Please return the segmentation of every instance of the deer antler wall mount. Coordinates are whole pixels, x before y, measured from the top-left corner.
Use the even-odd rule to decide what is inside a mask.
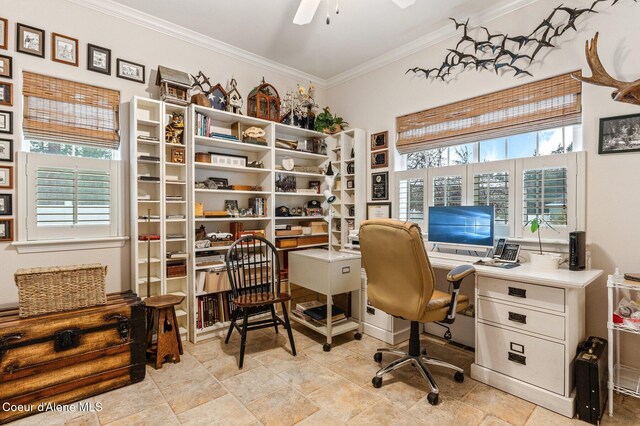
[[[597,49],[599,33],[597,32],[590,42],[588,39],[585,44],[585,51],[587,62],[592,73],[592,77],[586,77],[575,74],[571,75],[576,79],[588,83],[601,86],[611,87],[616,89],[611,95],[613,100],[623,102],[640,105],[640,79],[631,82],[627,82],[615,79],[606,71],[599,58]]]

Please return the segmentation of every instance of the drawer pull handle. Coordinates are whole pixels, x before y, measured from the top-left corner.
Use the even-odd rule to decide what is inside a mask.
[[[513,287],[508,287],[508,295],[511,296],[522,298],[526,298],[526,289],[517,288]]]
[[[526,315],[516,313],[512,312],[508,312],[508,319],[511,321],[523,324],[526,324]]]
[[[348,266],[346,267],[342,267],[342,274],[345,274],[350,273],[350,267]]]
[[[522,365],[526,365],[526,357],[522,355],[520,355],[510,352],[508,352],[508,360]]]

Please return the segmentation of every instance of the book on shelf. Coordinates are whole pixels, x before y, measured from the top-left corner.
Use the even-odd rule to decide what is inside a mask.
[[[149,155],[139,155],[138,158],[138,160],[154,162],[160,162],[160,157]]]
[[[323,305],[310,308],[304,310],[303,313],[308,316],[313,320],[323,325],[327,325],[327,305],[323,303]],[[343,321],[347,319],[345,312],[339,307],[335,305],[332,305],[332,314],[331,323],[334,324]]]
[[[138,177],[139,182],[140,181],[159,182],[161,178],[153,176],[147,176],[141,175],[139,176]]]
[[[266,215],[267,210],[266,199],[253,197],[248,199],[248,208],[253,209],[254,215],[262,217]]]
[[[180,195],[166,195],[166,201],[183,201],[184,199],[184,197]]]
[[[326,307],[326,304],[316,300],[312,301],[310,301],[297,303],[295,308],[300,311],[303,312],[308,309],[324,306]]]

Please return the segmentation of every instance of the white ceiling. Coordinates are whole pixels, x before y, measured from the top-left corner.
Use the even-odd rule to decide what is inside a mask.
[[[326,80],[375,60],[381,56],[430,35],[443,33],[444,28],[454,30],[449,17],[464,19],[470,16],[481,16],[491,10],[495,14],[522,4],[522,0],[417,0],[415,4],[403,10],[398,7],[390,0],[340,0],[340,15],[334,13],[336,0],[322,0],[314,19],[309,25],[299,26],[292,23],[300,0],[114,0],[122,4],[284,65]],[[324,24],[328,6],[331,16],[331,25]]]

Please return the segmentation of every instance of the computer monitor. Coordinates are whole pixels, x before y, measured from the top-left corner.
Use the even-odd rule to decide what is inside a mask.
[[[493,247],[494,241],[494,206],[448,206],[446,207],[429,207],[428,226],[428,241],[434,243],[441,243],[457,245],[488,247]]]

